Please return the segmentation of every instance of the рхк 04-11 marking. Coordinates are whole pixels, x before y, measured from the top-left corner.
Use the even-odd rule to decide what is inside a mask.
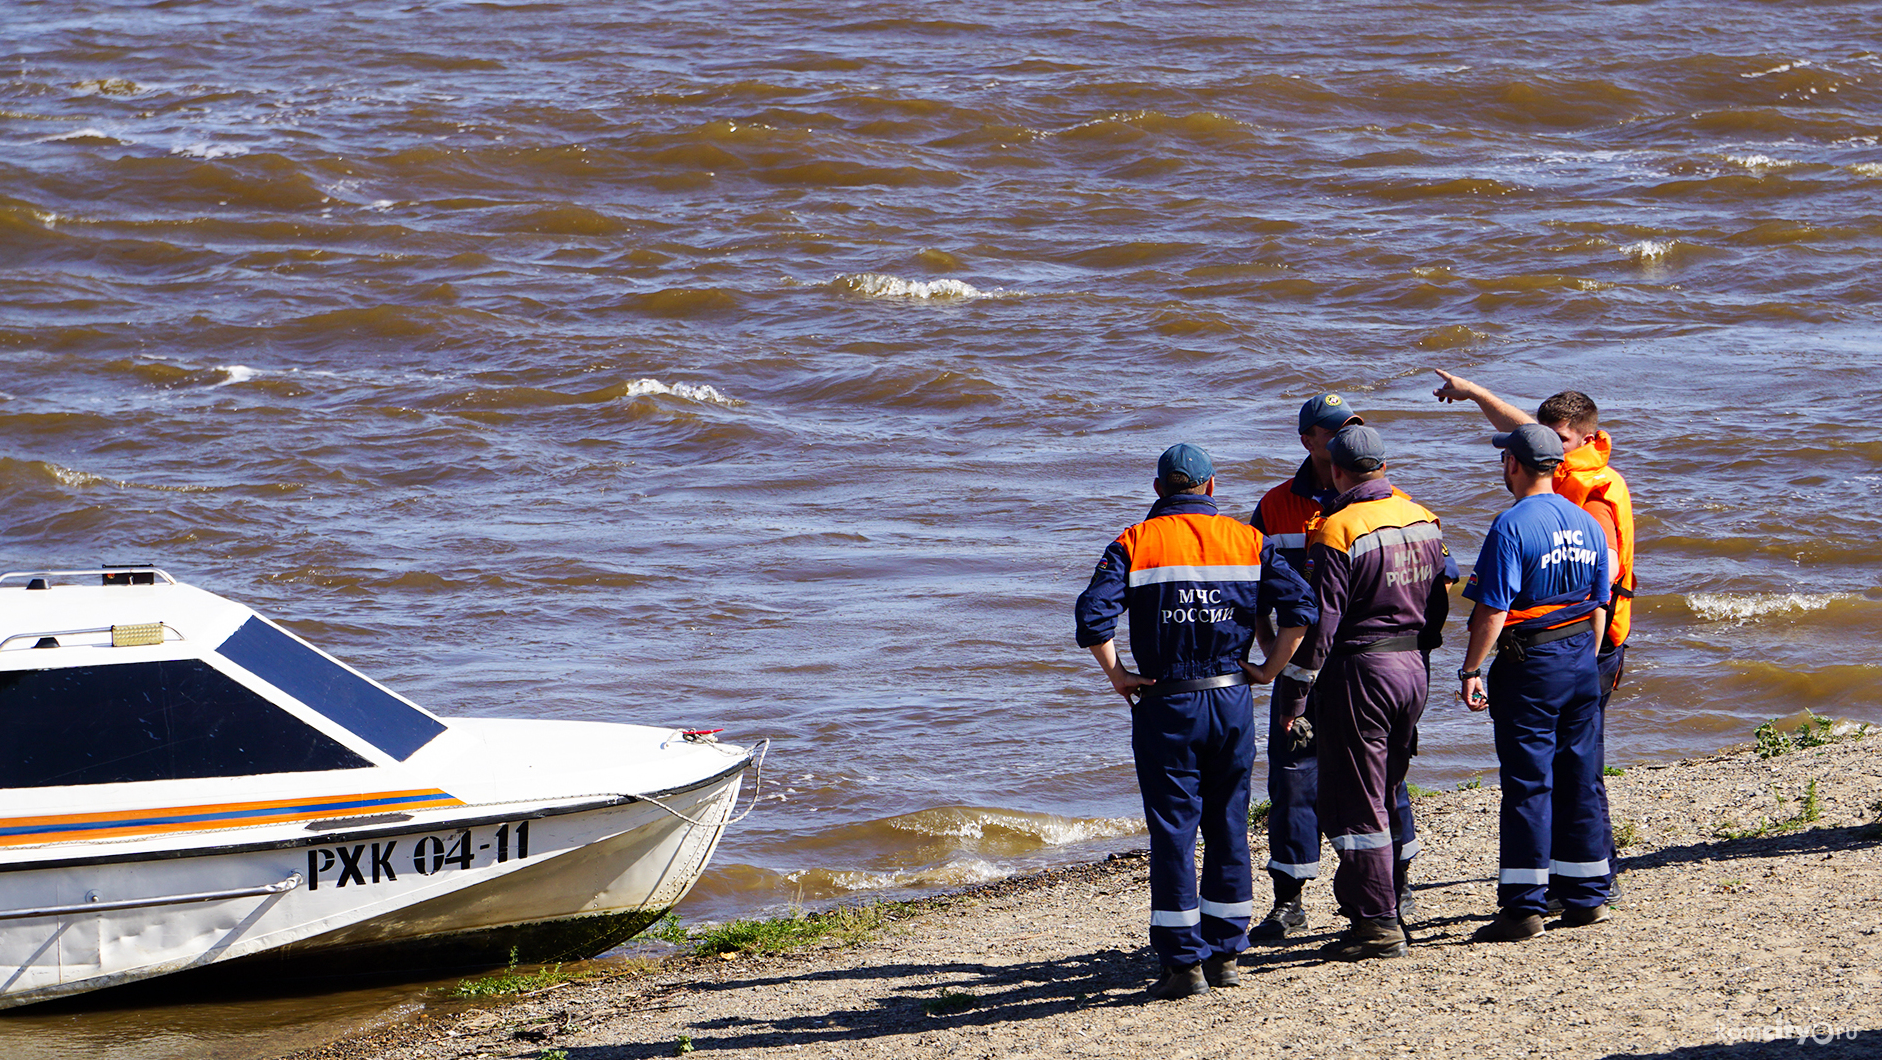
[[[427,835],[414,840],[409,856],[411,869],[420,875],[433,875],[452,865],[463,870],[471,868],[478,852],[495,848],[494,864],[501,864],[511,860],[511,840],[515,841],[515,858],[520,860],[528,857],[529,821],[505,823],[497,828],[492,841],[477,844],[474,829],[462,829],[446,837]],[[388,842],[308,849],[308,890],[318,890],[323,873],[337,872],[335,886],[361,885],[395,881],[398,877],[393,862],[400,840],[395,839]]]

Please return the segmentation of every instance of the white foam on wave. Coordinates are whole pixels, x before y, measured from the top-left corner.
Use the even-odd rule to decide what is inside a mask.
[[[1882,163],[1865,162],[1867,163],[1857,163],[1849,167],[1856,174],[1867,177],[1882,178]]]
[[[121,144],[130,142],[94,127],[87,127],[37,138],[31,142],[37,144],[88,139],[105,140]]]
[[[946,807],[901,816],[884,822],[893,828],[925,835],[975,840],[985,839],[989,830],[1025,836],[1046,847],[1064,846],[1102,839],[1115,838],[1142,833],[1146,827],[1143,819],[1134,817],[1104,818],[1069,818],[1056,815],[976,808]]]
[[[984,291],[959,280],[913,281],[879,273],[839,274],[828,283],[830,288],[878,299],[924,301],[956,301],[1008,297],[1011,293],[1004,290]]]
[[[1788,62],[1765,70],[1748,73],[1742,73],[1738,76],[1744,79],[1755,79],[1812,66],[1811,60],[1798,60],[1793,62]]]
[[[1778,169],[1787,168],[1800,164],[1794,161],[1777,159],[1767,155],[1759,154],[1748,155],[1726,155],[1726,161],[1750,169]]]
[[[784,882],[818,891],[850,892],[917,889],[954,888],[1000,879],[1010,875],[1014,870],[980,858],[966,858],[923,869],[883,871],[815,869],[799,870],[785,875]]]
[[[255,369],[241,365],[227,365],[225,366],[215,366],[217,371],[225,373],[227,378],[214,385],[218,387],[227,386],[247,382],[257,377],[259,373]]]
[[[231,144],[219,144],[207,142],[196,143],[173,146],[170,151],[174,155],[209,160],[227,157],[240,157],[248,154],[250,149],[246,146]]]
[[[667,384],[653,378],[642,378],[627,384],[622,396],[628,398],[650,395],[669,395],[685,399],[712,403],[734,408],[745,403],[728,396],[708,384]]]
[[[1644,262],[1653,262],[1662,260],[1669,256],[1678,245],[1678,240],[1643,240],[1633,243],[1627,244],[1619,248],[1622,254],[1634,260]]]
[[[1807,612],[1824,609],[1837,601],[1854,598],[1856,594],[1844,592],[1815,594],[1805,593],[1723,593],[1701,592],[1686,595],[1686,604],[1696,617],[1704,621],[1733,621],[1742,623],[1769,615]]]

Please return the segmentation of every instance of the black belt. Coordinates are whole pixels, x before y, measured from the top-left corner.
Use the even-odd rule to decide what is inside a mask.
[[[1524,649],[1565,639],[1586,631],[1592,631],[1593,621],[1591,617],[1575,621],[1562,626],[1546,629],[1533,633],[1509,630],[1505,630],[1498,639],[1498,650]]]
[[[1393,652],[1419,650],[1421,646],[1419,634],[1409,634],[1384,638],[1371,642],[1360,644],[1345,644],[1333,646],[1330,655],[1351,655],[1384,652]]]
[[[1204,678],[1181,680],[1159,680],[1153,685],[1140,688],[1142,695],[1147,698],[1249,684],[1251,680],[1245,671],[1239,671]]]

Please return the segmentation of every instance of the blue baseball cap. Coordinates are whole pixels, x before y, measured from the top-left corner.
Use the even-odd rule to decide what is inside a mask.
[[[1353,473],[1369,473],[1385,466],[1386,450],[1381,436],[1374,428],[1359,424],[1352,424],[1340,429],[1327,444],[1327,452],[1334,466]]]
[[[1349,407],[1338,393],[1324,393],[1310,400],[1302,406],[1299,416],[1299,433],[1306,434],[1312,428],[1317,426],[1335,432],[1348,423],[1364,423],[1363,417]]]
[[[1159,480],[1168,483],[1173,473],[1182,473],[1189,479],[1191,486],[1199,485],[1213,477],[1213,467],[1209,456],[1199,447],[1183,441],[1166,450],[1159,458],[1157,476]]]

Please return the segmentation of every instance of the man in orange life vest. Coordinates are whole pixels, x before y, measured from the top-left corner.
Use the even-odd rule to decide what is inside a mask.
[[[1598,409],[1591,398],[1577,391],[1563,391],[1542,402],[1534,419],[1479,384],[1442,370],[1434,370],[1445,382],[1433,392],[1444,403],[1474,401],[1497,431],[1508,432],[1525,423],[1537,422],[1553,431],[1561,441],[1565,456],[1554,472],[1553,492],[1586,510],[1601,526],[1608,544],[1611,587],[1608,627],[1598,655],[1601,694],[1596,728],[1602,754],[1600,765],[1605,766],[1605,711],[1612,691],[1619,686],[1624,668],[1626,640],[1631,629],[1631,607],[1635,586],[1635,529],[1631,496],[1624,478],[1608,464],[1613,440],[1598,424]],[[1605,819],[1607,798],[1604,781],[1597,782]],[[1618,866],[1613,849],[1609,850],[1610,866]]]
[[[1238,983],[1237,956],[1246,946],[1252,904],[1247,818],[1255,739],[1251,684],[1272,682],[1318,617],[1308,587],[1254,528],[1216,512],[1212,463],[1201,448],[1182,442],[1163,453],[1153,485],[1159,498],[1144,521],[1128,528],[1105,550],[1075,608],[1077,643],[1091,650],[1116,692],[1131,702],[1132,746],[1150,837],[1151,942],[1164,973],[1148,992],[1153,999],[1170,1000]],[[1260,667],[1247,662],[1258,613],[1273,611],[1283,628]],[[1131,650],[1141,674],[1124,669],[1113,642],[1116,621],[1128,612]],[[1198,830],[1206,842],[1199,886],[1194,858]]]
[[[1307,918],[1301,897],[1306,881],[1318,877],[1321,843],[1317,812],[1318,760],[1307,704],[1316,673],[1297,658],[1275,679],[1270,705],[1268,792],[1271,806],[1268,818],[1270,857],[1266,867],[1275,893],[1271,912],[1249,932],[1251,939],[1272,943],[1306,927]],[[1276,544],[1281,556],[1297,571],[1307,570],[1307,528],[1338,495],[1327,445],[1341,428],[1365,422],[1338,393],[1324,393],[1304,403],[1298,417],[1299,436],[1308,455],[1291,479],[1275,486],[1265,494],[1247,521]],[[1408,788],[1400,782],[1392,796],[1394,856],[1402,916],[1409,921],[1416,915],[1406,882],[1410,861],[1419,851]],[[1439,645],[1435,628],[1421,647],[1428,653]],[[1258,633],[1265,648],[1270,635],[1264,615]],[[1455,582],[1457,568],[1446,552],[1447,577]]]

